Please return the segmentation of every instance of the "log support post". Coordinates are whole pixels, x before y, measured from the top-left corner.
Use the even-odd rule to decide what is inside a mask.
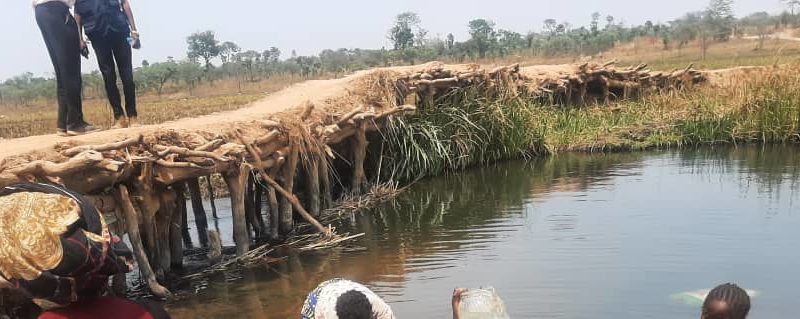
[[[184,245],[182,233],[182,229],[186,222],[187,211],[185,193],[185,187],[184,183],[179,183],[173,186],[176,194],[175,210],[172,216],[172,220],[169,226],[169,232],[171,264],[170,265],[171,269],[182,269],[183,267]],[[189,236],[189,242],[187,246],[191,246],[191,239]],[[185,235],[188,235],[188,228]]]
[[[170,292],[158,283],[155,274],[145,251],[139,227],[139,217],[132,203],[129,192],[126,186],[120,185],[115,195],[117,201],[120,205],[125,218],[126,226],[131,244],[132,244],[135,258],[136,259],[143,278],[147,284],[150,291],[156,296],[163,298],[170,296]]]
[[[208,247],[208,223],[202,200],[202,196],[198,178],[187,180],[187,184],[190,196],[197,231],[200,244],[204,247]]]
[[[177,192],[173,189],[168,188],[159,192],[160,208],[156,216],[156,237],[158,250],[157,254],[159,263],[160,271],[166,274],[170,271],[172,263],[172,253],[173,239],[177,237],[179,245],[181,242],[180,237],[180,220],[175,228],[175,216],[177,212]],[[177,229],[178,236],[173,236],[172,232]]]
[[[246,221],[245,202],[245,191],[249,168],[247,164],[243,163],[223,175],[228,188],[231,200],[231,204],[233,217],[233,226],[234,240],[236,244],[237,256],[241,256],[247,253],[250,245]]]
[[[320,185],[322,196],[322,203],[321,205],[322,209],[327,209],[333,206],[333,190],[330,177],[329,164],[326,157],[320,159],[318,166],[319,171]]]
[[[267,186],[266,193],[268,203],[270,223],[270,232],[271,240],[275,241],[279,240],[280,236],[280,206],[278,201],[276,192],[275,188],[271,186]],[[270,175],[273,176],[278,176],[280,170],[277,166],[271,170]]]
[[[152,163],[143,163],[141,169],[141,173],[134,186],[136,199],[142,215],[142,220],[146,251],[150,258],[150,261],[154,267],[158,262],[158,243],[157,238],[156,215],[160,208],[161,202],[153,188],[153,170]]]
[[[289,152],[286,163],[283,167],[282,176],[283,183],[282,187],[289,192],[293,192],[294,186],[294,180],[299,159],[299,151],[298,146],[295,141],[291,141],[289,147]],[[293,230],[293,207],[291,201],[286,197],[281,197],[280,202],[280,233],[283,235],[287,235]]]
[[[307,183],[309,206],[308,204],[310,214],[315,218],[319,217],[321,210],[320,182],[319,171],[319,166],[324,165],[324,164],[319,163],[323,161],[316,155],[312,155],[307,166],[307,172],[305,175],[307,179],[306,183]]]
[[[364,164],[366,157],[367,147],[366,130],[366,126],[364,122],[360,122],[354,137],[353,150],[353,165],[352,192],[357,195],[361,194],[363,190],[363,187],[366,183],[366,178],[364,168]]]
[[[212,178],[209,174],[206,178],[210,204],[212,212],[212,215],[214,219],[219,219],[217,212],[217,208],[216,207],[214,190],[212,182]]]
[[[262,238],[266,236],[267,230],[265,222],[263,216],[263,202],[264,186],[260,180],[257,178],[255,179],[254,188],[255,193],[254,196],[254,201],[255,215],[256,221],[259,227],[260,231],[259,237]]]

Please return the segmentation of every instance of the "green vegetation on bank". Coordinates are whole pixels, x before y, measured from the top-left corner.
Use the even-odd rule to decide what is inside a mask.
[[[545,104],[525,95],[499,94],[495,96],[480,96],[474,88],[440,97],[435,106],[422,107],[415,115],[396,119],[384,134],[387,138],[383,146],[383,162],[392,166],[383,170],[384,176],[407,180],[502,160],[571,151],[596,152],[676,147],[706,144],[773,143],[800,143],[800,68],[796,67],[761,73],[756,77],[744,77],[736,83],[723,88],[707,86],[695,90],[648,96],[640,100],[620,101],[605,106],[560,106]]]

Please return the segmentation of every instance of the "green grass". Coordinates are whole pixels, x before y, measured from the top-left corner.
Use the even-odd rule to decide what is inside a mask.
[[[707,86],[691,91],[649,96],[639,100],[620,101],[610,105],[583,107],[569,107],[544,104],[526,96],[513,96],[505,94],[481,95],[480,87],[458,91],[442,97],[432,106],[424,106],[413,116],[395,119],[384,134],[387,138],[383,151],[383,162],[393,166],[385,176],[407,181],[420,176],[438,175],[447,171],[509,159],[572,151],[589,152],[623,151],[713,144],[766,143],[800,143],[800,74],[797,66],[757,76],[724,88]]]

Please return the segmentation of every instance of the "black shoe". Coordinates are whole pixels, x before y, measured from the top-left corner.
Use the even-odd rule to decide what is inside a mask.
[[[76,128],[68,129],[67,131],[67,135],[71,136],[75,136],[82,135],[98,131],[100,129],[98,129],[93,126],[89,124],[85,124],[81,126]]]

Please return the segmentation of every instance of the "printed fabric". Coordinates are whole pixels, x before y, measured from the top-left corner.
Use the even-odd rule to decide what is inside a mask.
[[[41,304],[50,306],[70,304],[85,296],[95,296],[102,292],[109,276],[130,271],[131,254],[121,242],[113,240],[100,213],[78,195],[56,186],[41,184],[22,184],[0,189],[0,263],[0,276],[12,286],[25,291]]]
[[[354,290],[361,292],[366,296],[372,305],[373,319],[393,319],[395,318],[391,309],[383,300],[368,288],[358,283],[343,279],[337,278],[322,283],[308,295],[301,312],[301,319],[338,319],[336,311],[336,306],[338,298],[347,292]]]

